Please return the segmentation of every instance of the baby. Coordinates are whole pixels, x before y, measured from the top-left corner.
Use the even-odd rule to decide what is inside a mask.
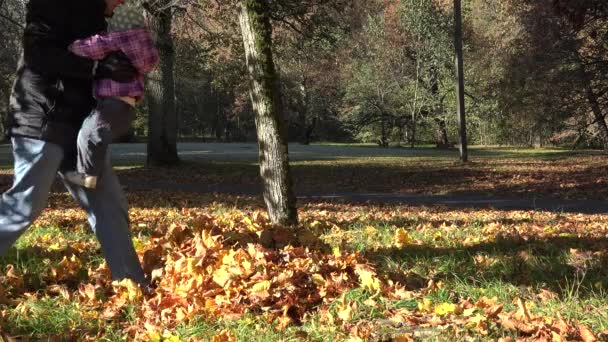
[[[124,5],[115,10],[114,14],[109,23],[109,32],[73,42],[69,47],[70,51],[77,55],[95,60],[101,60],[109,54],[115,52],[121,52],[128,58],[139,74],[134,80],[128,83],[119,83],[109,79],[99,79],[94,82],[94,94],[97,99],[97,107],[85,120],[80,130],[77,143],[78,148],[77,165],[77,170],[66,172],[63,176],[70,182],[89,188],[95,188],[100,177],[109,144],[115,139],[128,133],[134,118],[134,105],[143,98],[144,90],[144,74],[152,71],[159,61],[159,55],[149,31],[145,24],[142,9],[132,5]]]

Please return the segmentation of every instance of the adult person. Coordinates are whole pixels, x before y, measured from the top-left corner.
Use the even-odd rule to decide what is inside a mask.
[[[62,171],[73,169],[75,164],[77,135],[84,119],[93,110],[95,103],[92,93],[92,81],[97,78],[110,78],[119,82],[130,82],[136,77],[137,72],[125,56],[115,53],[98,62],[75,55],[68,50],[69,44],[78,39],[82,39],[106,30],[106,20],[125,0],[30,0],[26,9],[26,25],[23,36],[23,54],[17,68],[16,79],[12,92],[6,128],[13,147],[14,163],[14,184],[0,197],[0,254],[6,252],[34,221],[46,205],[51,187],[57,174],[63,179]],[[94,191],[65,181],[66,189],[86,212],[88,220],[100,243],[114,280],[129,278],[139,284],[145,293],[150,290],[130,236],[127,201],[107,156],[104,167],[104,176]]]

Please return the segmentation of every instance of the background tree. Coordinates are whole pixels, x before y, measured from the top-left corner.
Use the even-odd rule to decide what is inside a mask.
[[[4,121],[8,107],[8,102],[11,90],[17,63],[21,52],[21,34],[25,20],[25,3],[20,0],[0,0],[0,42],[2,42],[2,49],[0,49],[0,140],[4,140],[5,127],[4,126]]]
[[[179,162],[177,151],[177,114],[175,104],[174,55],[174,47],[172,33],[172,26],[174,7],[170,1],[158,0],[143,3],[148,15],[148,22],[155,36],[156,43],[160,56],[160,65],[148,75],[146,85],[146,97],[148,113],[147,165],[173,165]]]
[[[239,16],[245,50],[246,59],[251,85],[250,94],[253,107],[256,113],[256,123],[259,151],[260,172],[264,185],[264,197],[271,221],[276,224],[291,226],[297,224],[297,216],[295,196],[293,190],[290,172],[285,122],[283,118],[280,86],[273,59],[272,44],[272,28],[270,20],[271,10],[267,1],[263,0],[241,0]]]
[[[453,59],[454,9],[452,0],[305,0],[301,1],[269,1],[275,69],[280,79],[287,140],[307,143],[315,141],[366,142],[387,146],[433,144],[440,148],[451,148],[458,140],[458,119],[446,108],[455,108],[458,97],[453,79],[456,69]],[[550,144],[569,147],[606,147],[608,102],[607,3],[601,0],[576,1],[572,0],[470,0],[462,3],[463,29],[463,51],[467,58],[465,103],[467,111],[467,139],[472,144],[500,144],[534,146]],[[149,136],[151,156],[163,164],[177,161],[175,143],[181,139],[198,139],[206,141],[254,141],[257,137],[254,112],[247,82],[242,82],[246,71],[241,30],[233,1],[185,0],[147,0],[154,30],[162,36],[163,64],[149,80],[148,103],[137,107],[136,136]],[[0,37],[3,43],[0,61],[0,111],[5,112],[19,49],[24,0],[0,0]]]
[[[462,40],[462,8],[460,0],[454,0],[454,26],[455,24],[454,41],[456,66],[457,84],[457,109],[459,125],[459,144],[460,158],[461,162],[468,162],[467,134],[466,125],[465,100],[464,75],[464,62]]]

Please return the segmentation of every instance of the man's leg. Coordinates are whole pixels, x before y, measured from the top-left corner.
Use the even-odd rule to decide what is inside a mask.
[[[106,260],[111,271],[113,280],[128,278],[139,284],[145,285],[146,283],[143,270],[135,251],[129,229],[128,205],[125,195],[111,166],[108,153],[104,162],[103,175],[100,179],[96,189],[89,189],[64,181],[66,187],[72,195],[86,212],[88,216],[88,220],[100,243]]]
[[[13,137],[12,141],[14,160],[14,182],[12,187],[3,194],[0,199],[0,255],[5,253],[36,219],[47,204],[48,196],[52,185],[63,157],[63,150],[57,145],[34,139],[22,137]]]

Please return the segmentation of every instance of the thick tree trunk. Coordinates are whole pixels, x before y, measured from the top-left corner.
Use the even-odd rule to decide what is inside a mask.
[[[264,186],[264,198],[272,223],[288,226],[295,226],[297,222],[296,200],[293,190],[289,164],[286,127],[281,109],[281,96],[272,51],[272,29],[270,21],[268,4],[266,0],[241,0],[239,18],[246,55],[246,60],[251,82],[250,94],[254,110],[256,114],[256,124],[259,149],[260,172]]]
[[[463,57],[462,34],[462,19],[461,0],[454,0],[454,7],[455,29],[454,38],[455,44],[457,77],[458,81],[457,88],[458,115],[459,123],[460,156],[460,160],[463,162],[468,162],[468,151],[466,126],[465,105],[464,82],[464,68]]]
[[[174,59],[174,51],[171,33],[172,21],[172,8],[168,7],[155,11],[153,8],[150,16],[150,25],[154,32],[160,55],[160,64],[147,78],[146,92],[149,106],[148,125],[147,165],[174,165],[180,162],[177,152],[177,116],[175,104]]]
[[[605,120],[598,98],[593,89],[591,81],[586,69],[583,63],[580,59],[580,56],[579,58],[581,79],[585,88],[585,94],[589,103],[592,112],[600,133],[601,141],[604,150],[608,150],[608,127]]]

